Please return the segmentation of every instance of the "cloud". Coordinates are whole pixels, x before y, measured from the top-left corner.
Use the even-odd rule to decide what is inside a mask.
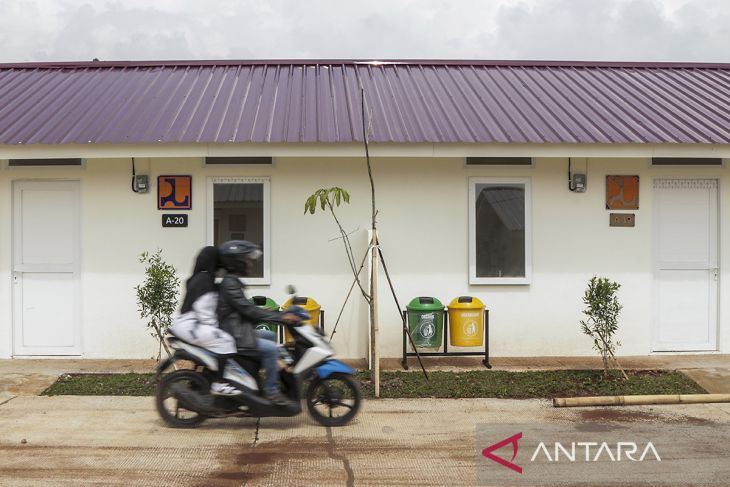
[[[502,7],[498,14],[498,29],[493,38],[497,51],[509,53],[520,58],[551,59],[642,61],[703,61],[730,62],[730,55],[728,29],[730,22],[730,6],[727,2],[690,1],[673,11],[658,2],[649,0],[578,2],[571,0],[549,0],[532,6],[522,5]]]
[[[337,58],[346,59],[436,58],[453,59],[554,59],[730,62],[730,2],[719,0],[435,0],[371,0],[367,2],[350,2],[339,0],[221,0],[213,4],[196,0],[138,0],[85,2],[77,0],[0,0],[0,42],[3,46],[0,62],[89,60],[95,57],[106,60],[195,59]]]

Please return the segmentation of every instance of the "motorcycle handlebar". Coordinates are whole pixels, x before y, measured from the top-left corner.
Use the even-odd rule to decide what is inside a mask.
[[[301,307],[297,306],[292,306],[282,311],[285,313],[291,313],[295,315],[301,319],[302,321],[311,319],[311,315]]]

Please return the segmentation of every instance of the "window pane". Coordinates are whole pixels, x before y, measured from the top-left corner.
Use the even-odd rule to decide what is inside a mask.
[[[214,183],[214,242],[216,246],[228,240],[247,240],[258,244],[263,252],[265,248],[263,240],[264,230],[263,184],[257,183]],[[250,277],[263,277],[263,256],[257,262]]]
[[[475,189],[476,201],[475,205],[476,239],[476,277],[525,277],[525,187],[521,184],[476,184]]]

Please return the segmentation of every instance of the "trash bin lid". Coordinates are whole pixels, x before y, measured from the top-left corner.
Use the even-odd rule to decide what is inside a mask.
[[[310,297],[301,296],[297,296],[286,301],[282,307],[282,309],[286,309],[294,305],[299,306],[303,308],[307,311],[319,310],[322,307],[315,300]]]
[[[250,299],[254,304],[260,307],[271,310],[279,310],[279,305],[272,299],[268,297],[264,296],[254,296]]]
[[[459,296],[451,301],[448,306],[449,309],[484,309],[485,307],[483,302],[477,298],[469,296]]]
[[[408,303],[407,308],[410,311],[426,311],[443,310],[444,308],[443,304],[437,299],[433,297],[425,297],[417,297],[413,299]]]

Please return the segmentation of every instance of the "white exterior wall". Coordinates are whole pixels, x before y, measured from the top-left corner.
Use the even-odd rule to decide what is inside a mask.
[[[469,294],[487,303],[491,318],[491,354],[497,356],[562,355],[593,355],[590,340],[579,331],[584,288],[591,275],[604,275],[622,284],[619,297],[624,307],[620,326],[621,354],[649,354],[651,347],[652,299],[652,181],[654,177],[716,177],[720,179],[720,351],[730,352],[727,304],[730,293],[722,283],[730,277],[727,248],[728,228],[721,223],[730,209],[728,168],[651,168],[647,158],[592,158],[588,160],[588,192],[581,194],[567,191],[567,159],[538,158],[534,167],[507,168],[465,167],[463,157],[381,157],[374,159],[380,240],[402,307],[415,296],[433,295],[446,304],[456,296]],[[157,348],[137,314],[133,287],[142,280],[143,267],[138,261],[139,252],[163,247],[165,258],[177,267],[183,280],[188,277],[196,251],[206,243],[207,178],[214,176],[271,176],[271,285],[251,287],[250,294],[269,295],[281,304],[286,284],[296,283],[301,295],[313,296],[326,310],[326,327],[330,331],[352,279],[340,241],[328,241],[338,235],[336,227],[328,214],[303,215],[304,199],[319,187],[342,186],[351,193],[353,203],[338,212],[346,228],[352,231],[357,256],[363,256],[370,219],[370,192],[364,159],[339,157],[281,157],[271,166],[233,167],[204,167],[200,157],[137,159],[137,174],[149,174],[152,185],[149,194],[134,194],[130,189],[130,159],[88,159],[84,168],[0,168],[0,357],[12,356],[11,240],[12,180],[71,179],[81,180],[82,249],[82,356],[92,358],[151,357]],[[531,285],[468,285],[468,177],[530,177],[532,184],[533,276]],[[191,174],[193,178],[193,205],[188,228],[162,228],[156,204],[156,177],[161,174]],[[609,228],[605,199],[606,174],[640,175],[640,204],[634,228]],[[364,301],[354,292],[333,344],[343,357],[364,357],[367,349],[367,315]],[[401,325],[382,272],[379,288],[382,357],[401,355]],[[583,172],[584,160],[574,160],[574,171]]]

